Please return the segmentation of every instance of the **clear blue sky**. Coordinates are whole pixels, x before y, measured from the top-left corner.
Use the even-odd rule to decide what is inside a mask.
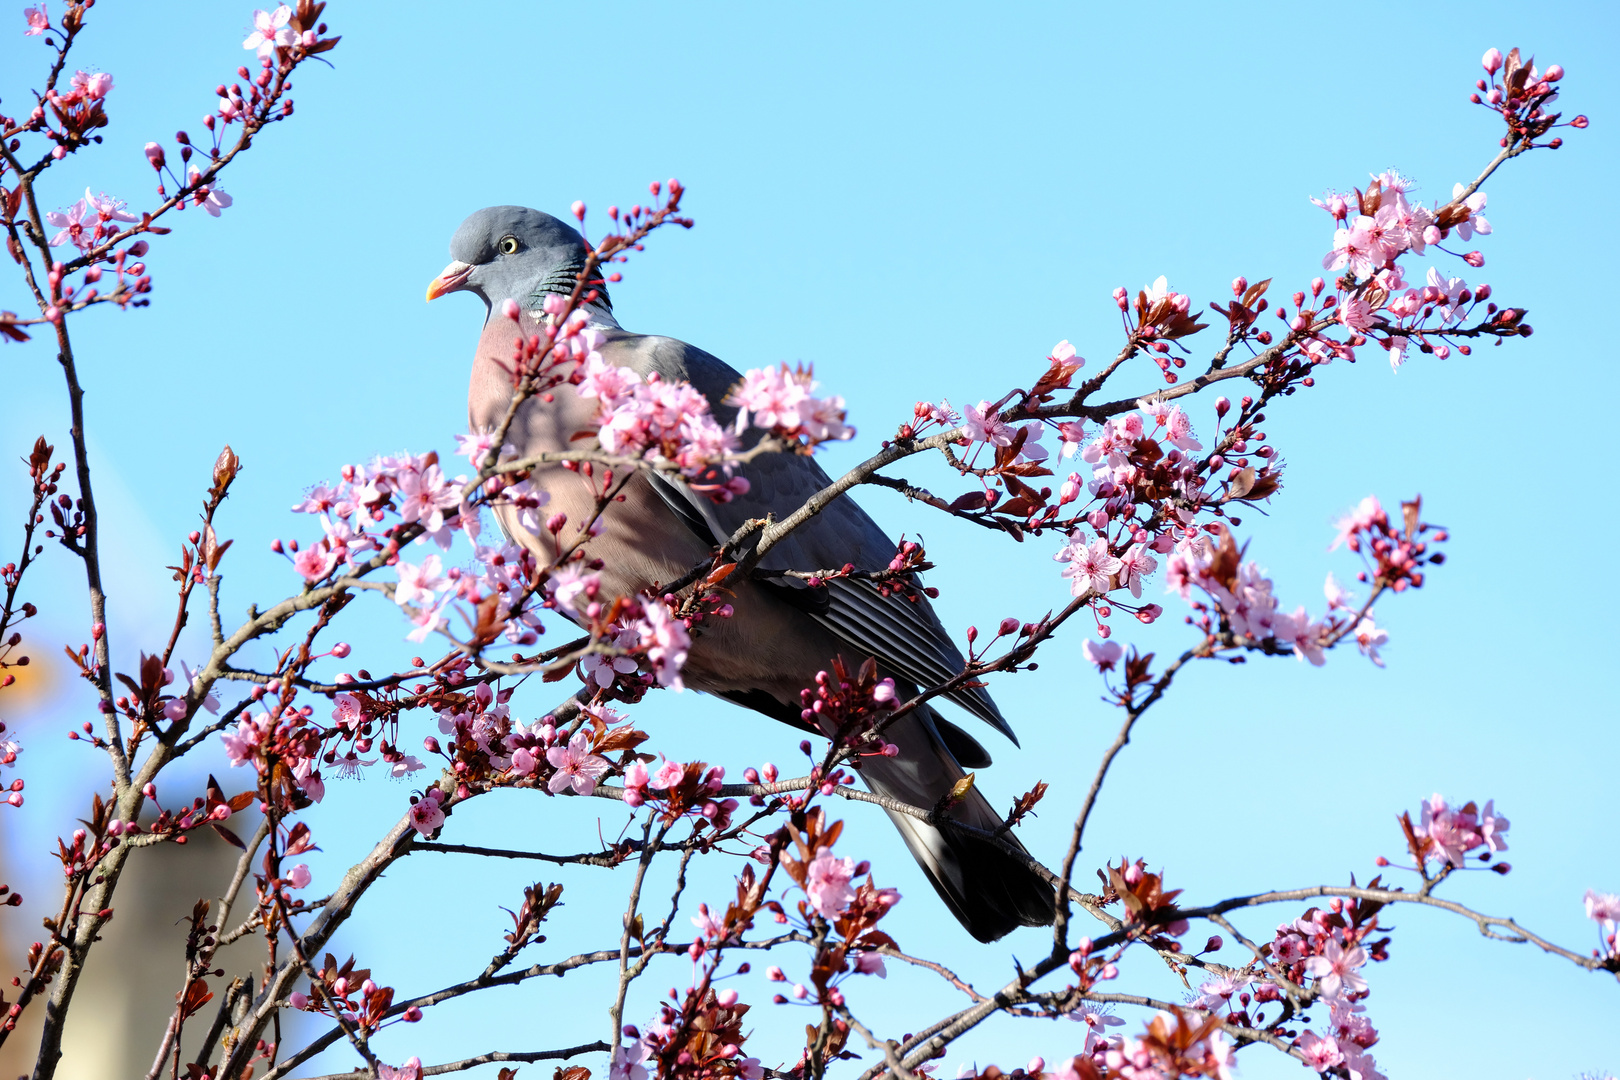
[[[157,285],[150,310],[80,319],[78,336],[109,554],[118,663],[160,645],[168,625],[166,562],[193,521],[208,465],[228,440],[247,465],[222,519],[228,612],[281,596],[297,582],[267,542],[311,530],[286,510],[303,488],[379,451],[452,449],[480,315],[472,300],[420,301],[459,220],[487,203],[629,205],[653,178],[680,177],[696,229],[658,236],[614,293],[625,326],[689,339],[741,368],[808,360],[864,436],[829,455],[829,469],[856,461],[921,398],[975,401],[1025,383],[1060,337],[1097,359],[1118,347],[1111,290],[1166,276],[1202,306],[1239,274],[1301,288],[1332,241],[1330,223],[1306,198],[1398,166],[1430,201],[1475,175],[1494,149],[1494,121],[1464,100],[1484,49],[1517,45],[1567,69],[1564,106],[1594,118],[1562,151],[1520,158],[1490,182],[1484,279],[1503,302],[1529,307],[1536,337],[1442,362],[1419,357],[1395,377],[1379,358],[1333,367],[1265,425],[1290,465],[1282,495],[1243,529],[1285,601],[1320,609],[1323,574],[1353,577],[1353,560],[1327,551],[1333,517],[1370,492],[1391,504],[1421,491],[1427,517],[1451,527],[1450,560],[1425,589],[1379,608],[1392,636],[1384,671],[1347,652],[1319,671],[1287,660],[1189,672],[1122,757],[1091,827],[1083,872],[1123,853],[1144,856],[1191,900],[1372,875],[1375,855],[1401,855],[1395,816],[1432,792],[1495,801],[1512,822],[1512,875],[1469,874],[1446,892],[1583,951],[1596,941],[1579,903],[1584,889],[1620,890],[1620,831],[1614,827],[1613,591],[1594,567],[1615,527],[1607,414],[1617,386],[1607,338],[1619,89],[1614,9],[1603,4],[1370,5],[1352,11],[1293,5],[585,5],[437,6],[335,1],[327,13],[343,44],[296,79],[297,112],[226,177],[235,204],[218,221],[188,212],[149,257]],[[1555,1078],[1620,1066],[1614,981],[1479,935],[1459,920],[1400,910],[1390,961],[1369,971],[1379,1064],[1390,1076]],[[243,54],[252,5],[100,4],[77,57],[116,75],[106,146],[54,174],[47,205],[71,203],[87,183],[144,206],[153,185],[140,146],[197,123]],[[465,977],[492,953],[526,871],[422,855],[393,872],[342,944],[406,994]],[[1042,777],[1053,787],[1025,842],[1054,861],[1098,754],[1118,725],[1079,656],[1078,632],[1060,636],[1039,671],[992,686],[1023,740],[981,778],[998,803]],[[924,534],[951,627],[1037,615],[1067,599],[1046,540],[1011,548],[872,491],[861,499],[892,531]],[[376,1044],[392,1060],[568,1045],[607,1033],[602,984],[569,978],[462,1004],[435,1023],[389,1030]],[[937,954],[986,987],[1046,947],[1040,930],[980,948],[944,912],[881,817],[851,807],[846,853],[869,857],[907,897],[891,921],[901,945]],[[793,759],[796,734],[691,693],[653,696],[642,714],[659,750],[743,765]],[[511,798],[458,812],[445,839],[573,851],[620,824],[603,804]],[[51,355],[40,345],[5,348],[0,453],[12,461],[40,431],[65,444],[66,409]],[[328,786],[318,873],[336,874],[405,803],[404,789],[376,780]],[[38,712],[24,727],[30,815],[78,814],[83,760]],[[887,1034],[913,1030],[958,1004],[929,978],[899,973],[850,989],[855,1010]],[[576,875],[542,957],[615,939],[620,879]],[[948,1059],[1016,1063],[1077,1048],[1076,1028],[1005,1019],[986,1025]],[[49,652],[85,636],[65,556],[52,555],[36,586],[64,596],[39,624]],[[0,92],[14,112],[45,53],[13,15],[0,34]],[[806,1014],[771,1007],[758,977],[740,982],[763,1048],[790,1038]],[[385,610],[371,620],[374,656],[409,656],[401,625]],[[673,960],[631,998],[630,1020],[650,1016],[656,990],[686,978]],[[1293,1064],[1257,1048],[1241,1058],[1245,1078],[1298,1075]],[[1129,639],[1166,653],[1190,640],[1169,620]],[[1175,999],[1174,980],[1140,961],[1125,982]],[[1278,908],[1239,923],[1254,937],[1297,911]],[[22,487],[11,469],[0,483],[12,520]],[[721,899],[726,882],[712,872],[689,895]],[[0,307],[23,310],[18,286],[0,284]]]

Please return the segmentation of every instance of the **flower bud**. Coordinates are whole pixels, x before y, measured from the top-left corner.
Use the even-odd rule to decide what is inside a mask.
[[[1482,58],[1482,65],[1489,74],[1493,74],[1503,66],[1503,56],[1497,48],[1490,48]]]
[[[570,206],[570,211],[579,221],[583,222],[586,211],[586,206],[583,201],[576,201]]]
[[[165,154],[161,145],[155,142],[148,142],[144,149],[145,155],[155,171],[160,170],[165,166]]]

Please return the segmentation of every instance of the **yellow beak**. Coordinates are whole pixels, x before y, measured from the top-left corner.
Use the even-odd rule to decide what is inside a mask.
[[[429,285],[426,294],[426,300],[430,302],[443,294],[461,288],[474,268],[473,264],[453,260]]]

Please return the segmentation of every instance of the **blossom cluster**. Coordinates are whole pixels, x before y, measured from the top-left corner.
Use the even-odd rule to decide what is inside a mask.
[[[778,368],[752,369],[744,373],[741,382],[730,391],[724,402],[738,409],[734,431],[739,437],[750,425],[795,442],[803,440],[810,445],[829,440],[846,440],[854,437],[856,431],[845,423],[846,413],[842,396],[819,398],[810,393],[817,387],[811,368],[802,366],[790,369],[785,363]]]
[[[1435,793],[1421,806],[1419,822],[1414,825],[1409,814],[1403,814],[1400,820],[1407,837],[1409,850],[1415,864],[1426,873],[1429,862],[1437,862],[1448,868],[1462,868],[1471,853],[1483,849],[1476,858],[1487,863],[1494,854],[1507,850],[1505,835],[1510,826],[1509,820],[1495,812],[1493,800],[1487,800],[1482,809],[1472,800],[1459,807],[1450,806],[1442,795]],[[1491,868],[1500,873],[1508,872],[1509,864],[1499,863]]]

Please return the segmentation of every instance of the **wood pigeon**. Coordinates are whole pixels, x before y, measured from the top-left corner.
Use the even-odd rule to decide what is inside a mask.
[[[780,571],[887,567],[897,547],[850,497],[842,496],[768,552],[750,581],[727,580],[734,615],[698,626],[682,673],[685,683],[801,729],[813,729],[801,716],[800,693],[839,656],[851,672],[872,656],[904,701],[920,686],[934,686],[961,672],[965,662],[927,601],[883,594],[870,582],[838,578],[815,590]],[[471,214],[449,244],[453,260],[428,288],[427,299],[460,290],[482,298],[487,310],[470,381],[469,420],[474,433],[497,430],[512,399],[508,366],[520,333],[531,332],[547,294],[570,295],[589,252],[580,232],[549,214],[518,206],[495,206]],[[671,582],[702,562],[743,522],[772,513],[781,518],[831,481],[808,455],[766,454],[737,470],[750,482],[748,493],[719,504],[661,473],[638,471],[585,549],[604,564],[600,579],[605,595],[630,595],[653,583]],[[1020,925],[1048,925],[1054,918],[1054,893],[1045,880],[1016,857],[983,839],[936,828],[913,816],[889,813],[910,850],[954,915],[980,941],[996,940]],[[991,759],[977,741],[924,705],[886,729],[899,754],[858,758],[858,774],[873,791],[916,808],[933,808],[969,770],[987,766]],[[723,400],[742,376],[720,359],[676,339],[625,332],[615,320],[605,285],[597,285],[598,299],[586,309],[592,325],[605,336],[598,350],[609,365],[688,382],[706,396],[719,423],[730,423],[736,411]],[[595,427],[597,404],[564,383],[548,395],[531,397],[521,406],[507,439],[521,457],[597,444],[572,438]],[[533,483],[550,494],[544,513],[565,512],[570,522],[587,521],[595,510],[592,482],[560,466],[535,470]],[[953,691],[950,700],[1017,741],[988,692],[976,687]],[[549,563],[557,554],[557,536],[528,532],[508,508],[496,514],[506,534]],[[976,788],[951,810],[953,818],[983,829],[996,829],[1002,820]],[[521,306],[528,328],[500,313],[509,298]]]

